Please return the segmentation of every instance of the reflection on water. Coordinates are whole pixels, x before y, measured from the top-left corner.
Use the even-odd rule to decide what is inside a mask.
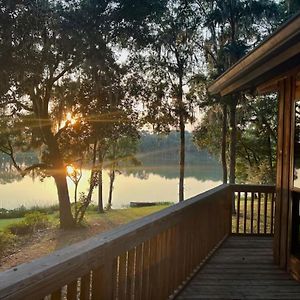
[[[113,199],[113,208],[119,208],[128,205],[130,201],[151,201],[158,202],[165,201],[176,202],[178,198],[178,177],[172,178],[144,171],[139,169],[139,173],[131,173],[129,176],[123,173],[116,177]],[[8,209],[16,208],[22,205],[29,207],[36,205],[43,206],[57,204],[57,199],[56,190],[53,178],[45,178],[43,182],[36,179],[33,181],[29,176],[22,179],[18,178],[18,181],[11,182],[4,184],[0,184],[0,207]],[[206,180],[198,179],[194,177],[187,177],[185,181],[185,196],[188,198],[218,185],[222,182],[215,177],[220,173],[218,169],[210,171],[212,176]],[[83,170],[83,175],[79,185],[79,191],[86,191],[88,186],[89,170]],[[106,200],[108,193],[108,175],[104,171],[104,199]],[[68,179],[70,190],[70,196],[73,197],[74,189],[74,184]],[[196,168],[201,174],[201,166],[195,166],[193,172],[196,172]],[[172,168],[168,167],[166,172],[171,174]],[[203,173],[208,174],[209,170],[206,167]],[[97,197],[97,191],[93,199],[96,203]],[[173,173],[176,173],[176,169],[173,167]]]
[[[154,166],[149,162],[138,168],[129,168],[122,170],[121,174],[116,177],[113,198],[113,207],[118,208],[123,207],[128,205],[130,201],[140,202],[144,201],[151,202],[178,202],[178,167],[173,164],[162,164],[158,166]],[[0,207],[8,209],[18,208],[22,205],[29,207],[36,205],[43,206],[57,204],[57,197],[55,184],[53,178],[45,178],[42,183],[38,178],[34,180],[29,177],[22,178],[11,168],[2,165],[0,176]],[[202,192],[221,184],[221,168],[216,164],[207,163],[203,164],[188,165],[186,168],[185,191],[185,197],[188,198]],[[85,192],[88,187],[88,182],[90,174],[89,170],[83,170],[83,175],[79,185],[79,192]],[[103,174],[104,201],[106,201],[108,193],[109,180],[106,170]],[[74,185],[71,180],[68,180],[71,198],[73,198],[74,189]],[[97,190],[92,200],[96,203],[97,199]]]

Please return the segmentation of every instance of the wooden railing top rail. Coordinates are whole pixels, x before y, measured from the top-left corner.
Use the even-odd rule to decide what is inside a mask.
[[[243,184],[232,184],[230,185],[233,192],[258,192],[267,193],[271,193],[275,192],[275,185],[261,185]]]
[[[23,264],[17,267],[4,272],[0,273],[0,299],[7,299],[24,295],[38,295],[42,289],[43,294],[51,293],[56,289],[61,287],[62,282],[68,283],[74,280],[83,274],[88,272],[96,266],[103,264],[108,259],[120,254],[125,251],[154,236],[160,231],[165,230],[180,222],[183,215],[201,203],[214,200],[216,195],[228,192],[232,188],[228,185],[220,185],[220,186],[163,210],[115,229],[57,251],[46,257],[41,258],[29,263]]]

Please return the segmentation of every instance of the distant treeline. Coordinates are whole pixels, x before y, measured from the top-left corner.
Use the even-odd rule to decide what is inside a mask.
[[[141,161],[146,163],[150,161],[152,162],[156,162],[164,161],[165,163],[172,162],[178,162],[179,158],[179,145],[180,141],[179,136],[180,132],[172,131],[167,135],[163,135],[153,134],[146,132],[142,132],[140,140],[138,147],[138,157]],[[213,165],[211,164],[219,165],[216,159],[209,154],[207,150],[199,150],[193,142],[193,137],[192,133],[185,131],[186,147],[186,164],[206,164]]]
[[[125,175],[133,175],[142,179],[146,179],[151,174],[155,174],[168,179],[178,178],[179,144],[179,132],[173,131],[168,134],[163,135],[154,134],[142,131],[137,146],[136,158],[140,162],[140,166],[130,166],[127,164],[121,172]],[[193,142],[192,133],[186,131],[185,135],[186,139],[186,177],[192,177],[202,181],[205,180],[212,180],[216,181],[221,179],[221,168],[219,162],[205,150],[199,150]],[[21,180],[22,178],[12,165],[9,157],[4,154],[0,154],[0,184],[5,184]],[[38,162],[38,154],[32,150],[28,152],[17,153],[16,158],[19,164],[24,165],[29,165]],[[89,164],[84,167],[89,167]]]

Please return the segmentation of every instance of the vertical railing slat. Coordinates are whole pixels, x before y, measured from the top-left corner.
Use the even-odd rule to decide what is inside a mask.
[[[134,288],[135,292],[134,291],[135,296],[134,299],[137,300],[141,300],[142,294],[142,279],[143,261],[143,248],[144,244],[143,243],[136,247],[136,255],[135,274],[135,284]]]
[[[81,278],[80,291],[80,300],[89,300],[90,298],[90,273],[89,273],[85,275]]]
[[[265,197],[264,202],[264,234],[268,233],[267,232],[267,215],[268,199],[268,193],[265,193],[264,196]]]
[[[258,197],[257,212],[257,232],[259,235],[260,231],[260,221],[261,205],[261,192],[258,192]]]
[[[251,222],[250,227],[250,233],[252,234],[254,233],[253,229],[254,217],[254,192],[251,192],[251,217],[250,224]]]
[[[61,300],[62,298],[62,290],[61,288],[55,291],[51,294],[51,300]]]
[[[274,234],[274,208],[275,198],[275,194],[273,191],[271,201],[271,226],[270,224],[271,228],[271,234]]]
[[[77,280],[67,285],[67,300],[75,300],[77,299],[77,295],[78,291],[77,290],[78,284]]]
[[[126,252],[119,256],[119,265],[118,284],[118,299],[122,300],[123,299],[125,300],[126,298],[127,280],[127,264],[128,252]]]
[[[244,232],[242,233],[247,233],[247,192],[245,192],[244,195]]]
[[[237,208],[236,215],[236,233],[239,233],[239,229],[240,217],[240,192],[238,192]]]

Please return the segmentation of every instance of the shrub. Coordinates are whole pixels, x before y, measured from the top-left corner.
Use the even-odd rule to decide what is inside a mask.
[[[30,234],[36,231],[36,230],[46,228],[49,224],[49,220],[47,215],[46,214],[35,211],[36,212],[32,212],[25,214],[25,217],[23,221],[11,224],[7,226],[7,230],[8,230],[13,234],[17,235],[21,235]]]
[[[5,250],[14,243],[16,237],[12,234],[8,232],[4,231],[0,231],[0,256],[2,256]]]

